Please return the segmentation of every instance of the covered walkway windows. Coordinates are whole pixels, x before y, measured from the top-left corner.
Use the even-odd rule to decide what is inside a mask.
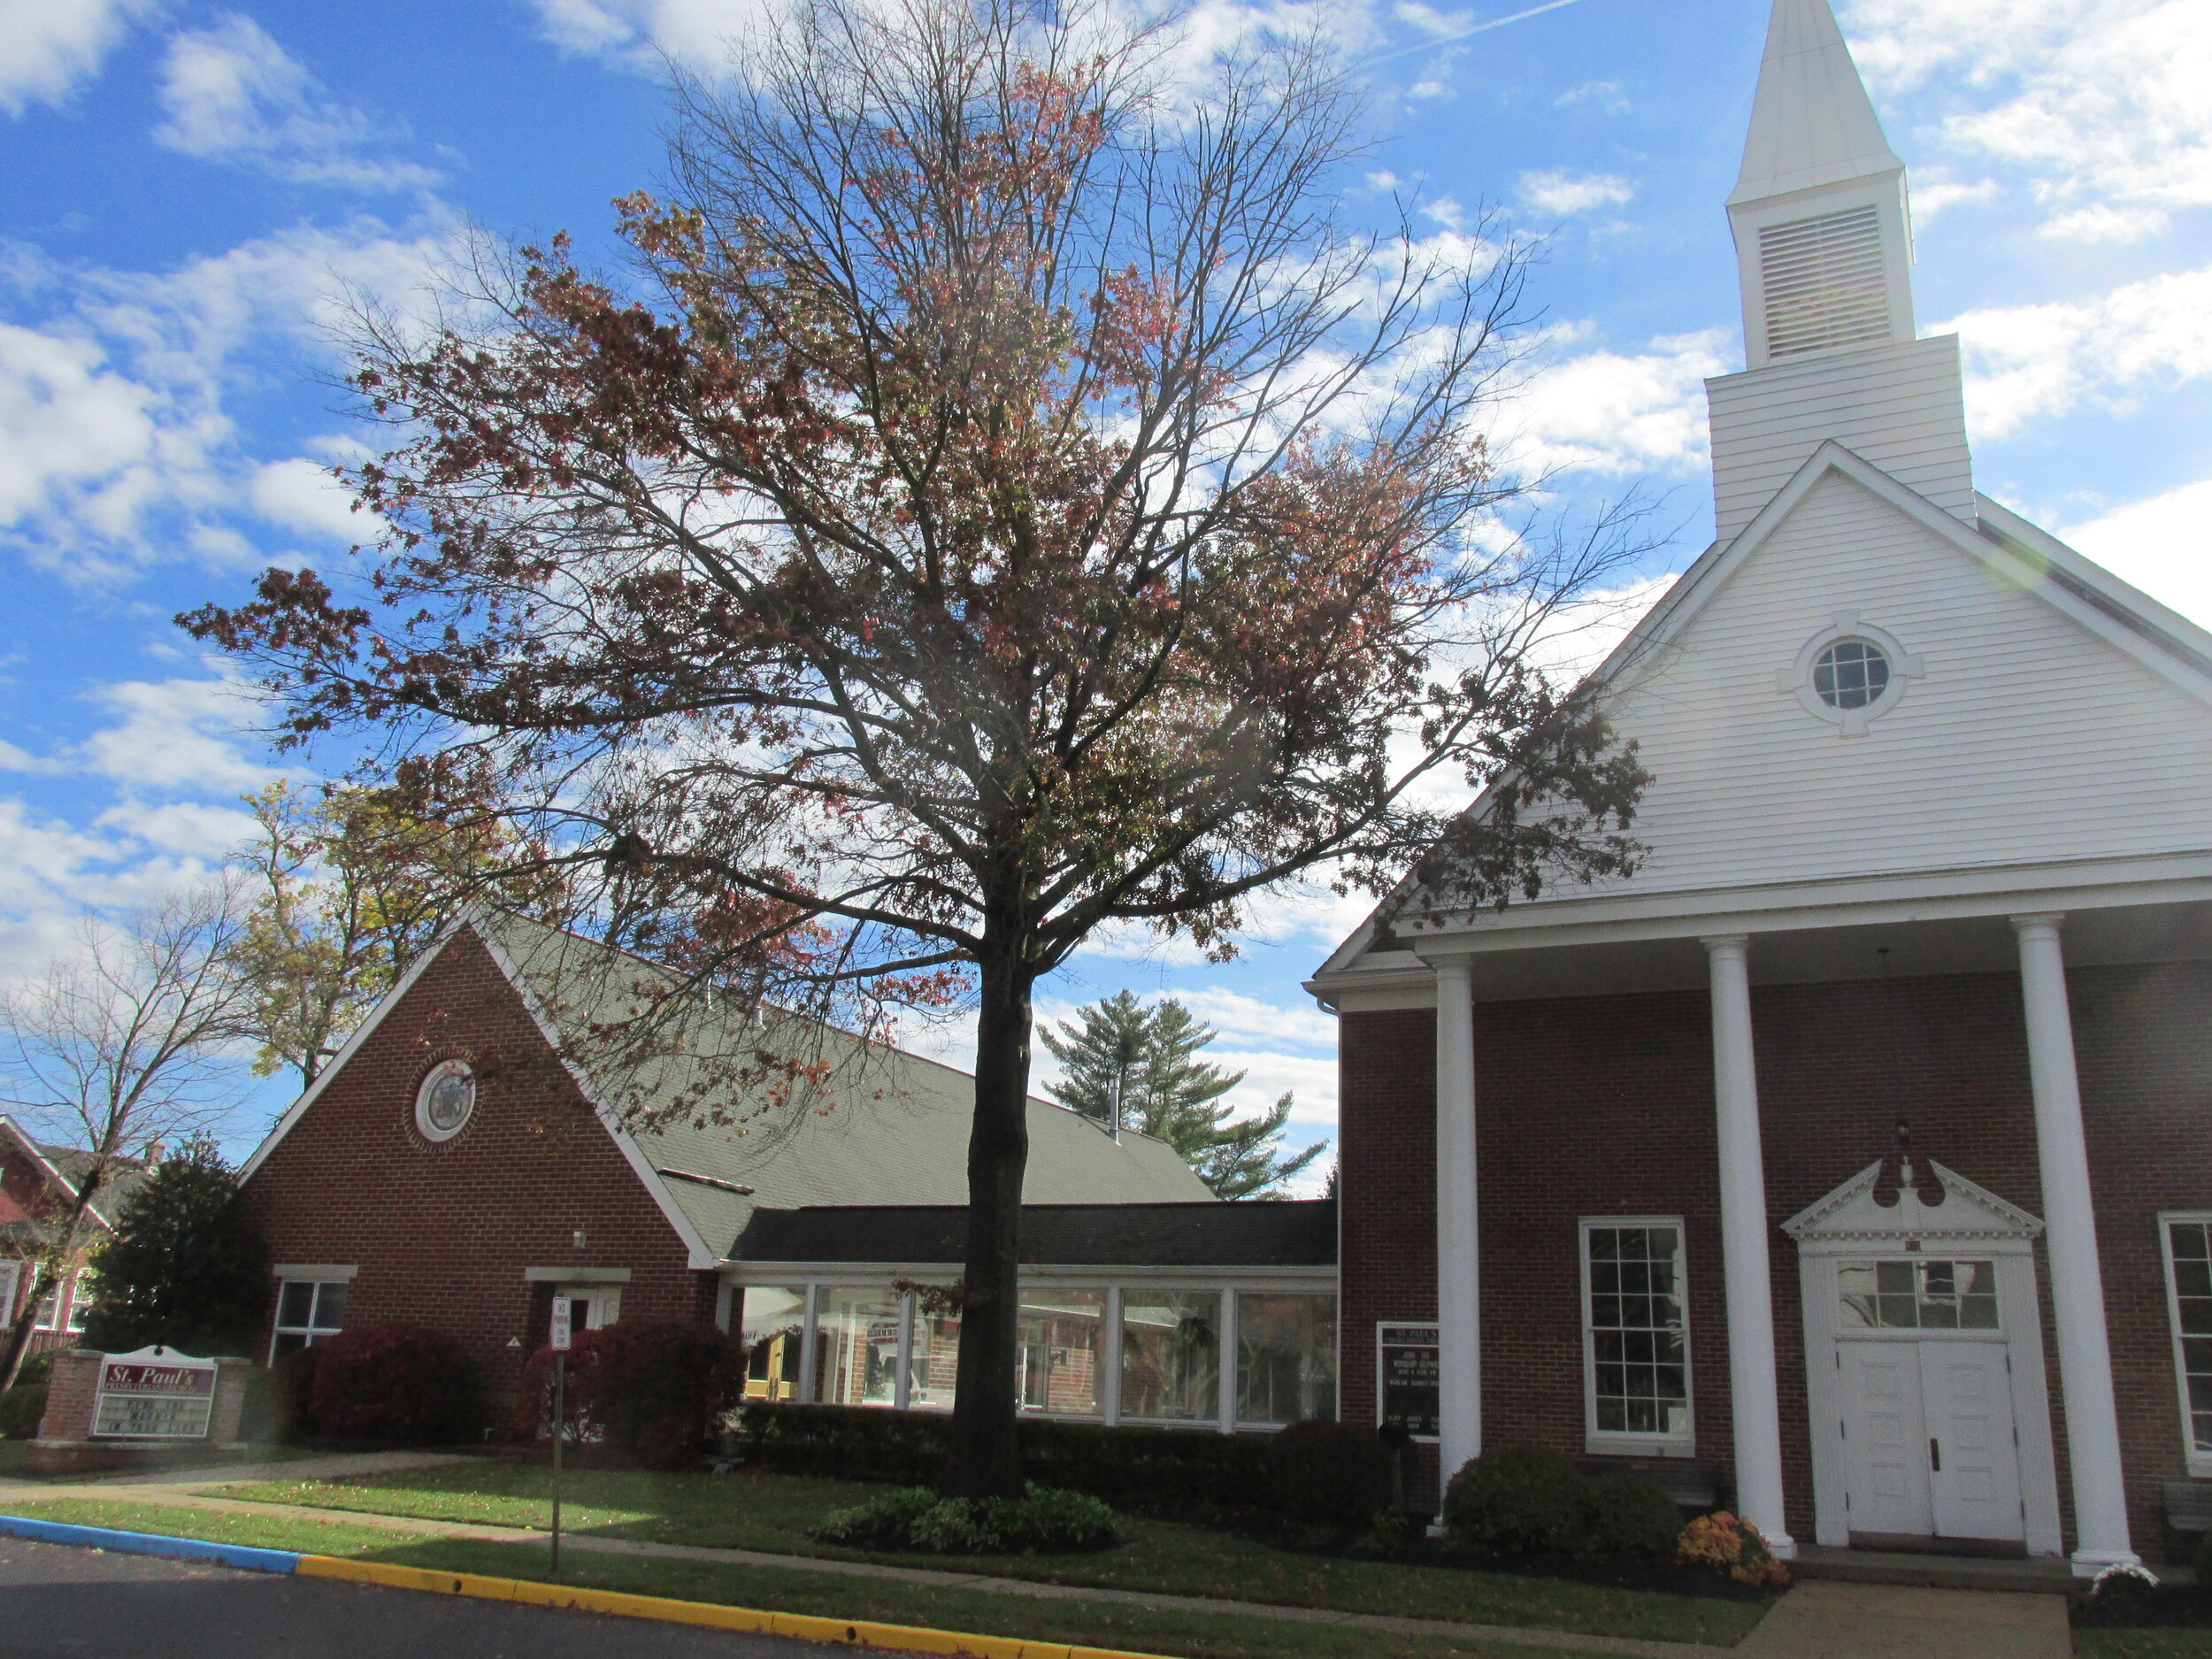
[[[1260,1429],[1336,1414],[1338,1331],[1333,1274],[1306,1273],[1276,1285],[1025,1281],[1018,1331],[1017,1395],[1024,1413],[1097,1422]],[[773,1281],[734,1285],[737,1325],[748,1348],[747,1399],[946,1410],[956,1398],[961,1320],[944,1293],[887,1276],[864,1279],[848,1268],[833,1279],[826,1263],[820,1279],[781,1268]]]

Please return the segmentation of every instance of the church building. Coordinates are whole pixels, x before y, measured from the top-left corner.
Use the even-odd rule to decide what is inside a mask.
[[[1342,1406],[1348,1421],[1379,1420],[1398,1355],[1432,1344],[1438,1475],[1507,1441],[1639,1463],[1730,1502],[1787,1557],[1806,1545],[2069,1557],[2079,1575],[2175,1549],[2212,1482],[2212,637],[1975,489],[1957,338],[1916,330],[1907,184],[1824,0],[1776,0],[1731,220],[1739,255],[1747,368],[1708,381],[1717,537],[1596,672],[1606,710],[1653,777],[1632,830],[1647,852],[1635,874],[1418,924],[1387,905],[1334,952],[1308,987],[1340,1018]]]

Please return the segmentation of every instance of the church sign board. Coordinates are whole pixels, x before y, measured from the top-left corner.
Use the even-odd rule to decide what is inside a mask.
[[[1379,1425],[1400,1425],[1416,1439],[1434,1439],[1439,1433],[1440,1363],[1438,1325],[1432,1323],[1380,1323],[1377,1328]]]
[[[211,1432],[218,1367],[213,1360],[187,1356],[159,1346],[102,1357],[91,1433],[92,1438],[187,1440],[207,1438]]]

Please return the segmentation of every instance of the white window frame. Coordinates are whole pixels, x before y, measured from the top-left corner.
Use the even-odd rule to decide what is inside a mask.
[[[12,1324],[17,1311],[17,1303],[21,1291],[23,1262],[19,1258],[0,1258],[0,1322]]]
[[[71,1337],[83,1334],[90,1310],[93,1287],[96,1283],[97,1274],[92,1268],[80,1268],[69,1277],[67,1304],[59,1323],[59,1328]]]
[[[326,1327],[313,1324],[319,1288],[310,1304],[310,1323],[305,1325],[288,1325],[282,1323],[284,1294],[291,1284],[301,1283],[317,1286],[334,1283],[348,1285],[350,1302],[350,1286],[358,1271],[351,1267],[284,1267],[276,1270],[277,1291],[266,1363],[273,1366],[280,1356],[278,1345],[285,1336],[301,1336],[303,1347],[316,1347],[343,1328],[342,1325]]]
[[[42,1302],[50,1296],[53,1305],[50,1313],[41,1312],[35,1317],[33,1328],[35,1333],[49,1334],[63,1332],[70,1306],[70,1292],[74,1284],[75,1274],[63,1274],[52,1281],[51,1287],[38,1299]]]
[[[2212,1477],[2212,1451],[2197,1449],[2179,1313],[2177,1286],[2170,1228],[2173,1224],[2212,1226],[2212,1210],[2161,1211],[2157,1222],[2178,1413],[2187,1473],[2193,1478]]]
[[[1680,1215],[1585,1217],[1578,1221],[1578,1315],[1582,1333],[1586,1452],[1594,1455],[1693,1457],[1696,1454],[1694,1379],[1692,1366],[1686,1260],[1686,1233]],[[1595,1334],[1592,1318],[1592,1262],[1590,1240],[1594,1229],[1672,1227],[1678,1239],[1675,1268],[1676,1300],[1681,1314],[1682,1355],[1686,1431],[1678,1434],[1600,1430],[1597,1422]]]

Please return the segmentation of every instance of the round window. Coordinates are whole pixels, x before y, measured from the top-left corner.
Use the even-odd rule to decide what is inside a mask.
[[[1889,657],[1879,646],[1862,639],[1845,639],[1828,645],[1819,653],[1813,668],[1813,687],[1819,698],[1831,708],[1847,711],[1863,710],[1881,699],[1891,685],[1892,667]]]
[[[465,1127],[472,1117],[476,1100],[476,1080],[467,1062],[456,1058],[442,1062],[423,1079],[415,1101],[415,1120],[418,1130],[426,1139],[436,1143],[449,1140]]]

